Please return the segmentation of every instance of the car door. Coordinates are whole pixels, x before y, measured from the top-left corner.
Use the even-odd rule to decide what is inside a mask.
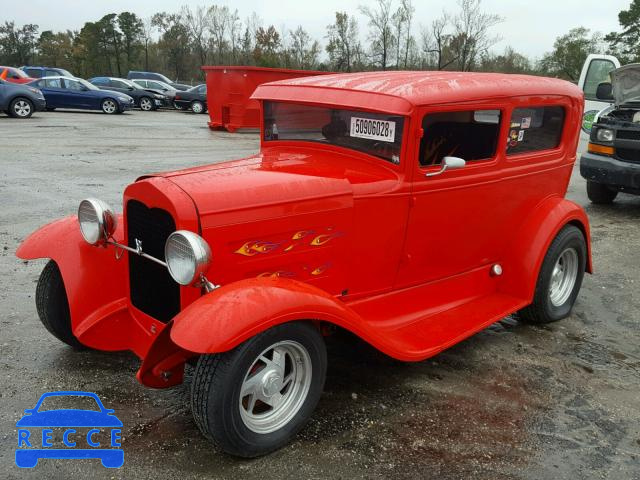
[[[405,261],[401,264],[396,282],[399,287],[420,284],[461,274],[495,261],[500,257],[501,242],[496,241],[494,233],[499,230],[500,224],[507,215],[502,190],[496,187],[499,177],[498,165],[504,157],[506,131],[504,124],[504,111],[499,105],[487,103],[475,105],[471,108],[462,106],[448,106],[420,110],[422,136],[416,149],[418,158],[412,159],[411,173],[413,180],[411,208],[408,220],[404,255]],[[467,164],[462,168],[440,172],[445,156],[463,158]]]
[[[62,79],[65,88],[64,93],[64,100],[66,103],[68,108],[77,108],[81,109],[90,108],[89,101],[89,97],[86,92],[86,88],[79,82],[75,80],[67,78]]]
[[[64,100],[65,92],[61,78],[45,78],[38,81],[38,86],[45,96],[47,108],[64,108],[66,105]]]

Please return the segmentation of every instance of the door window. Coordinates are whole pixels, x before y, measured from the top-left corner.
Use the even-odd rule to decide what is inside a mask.
[[[95,85],[102,86],[108,85],[108,80],[104,78],[98,78],[96,79],[95,79],[91,82]]]
[[[500,110],[470,110],[466,111],[444,112],[427,114],[423,119],[422,125],[423,131],[419,153],[419,162],[421,166],[440,165],[444,157],[449,156],[459,157],[468,162],[489,159],[495,157],[498,141],[501,114]]]
[[[65,80],[65,87],[67,90],[78,91],[84,91],[84,87],[78,82],[72,80],[66,79]]]
[[[39,69],[24,69],[24,70],[28,75],[29,77],[34,78],[40,78],[44,75],[42,75],[42,71]]]
[[[156,82],[152,81],[147,81],[147,85],[151,88],[163,90],[165,89],[162,85]]]
[[[563,129],[565,115],[564,108],[559,106],[519,108],[513,110],[507,144],[507,155],[511,155],[533,151],[553,149],[559,146]]]
[[[43,80],[44,82],[44,86],[47,88],[63,88],[62,83],[60,78],[47,78]]]
[[[57,76],[61,74],[57,71],[53,70],[46,70],[46,75],[44,76]]]
[[[112,80],[110,81],[111,87],[123,89],[127,89],[128,87],[124,82],[117,80]]]
[[[595,59],[591,61],[585,79],[584,88],[585,98],[588,100],[598,100],[596,96],[596,91],[599,84],[605,82],[611,82],[610,76],[610,72],[616,68],[612,61],[604,59]]]

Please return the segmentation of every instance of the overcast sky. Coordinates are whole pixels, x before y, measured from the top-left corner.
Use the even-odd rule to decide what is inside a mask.
[[[236,8],[243,20],[254,11],[268,24],[293,29],[300,25],[323,43],[327,25],[332,23],[336,9],[358,15],[358,5],[374,3],[370,0],[246,0],[206,2],[199,0],[141,0],[137,1],[125,0],[98,1],[94,0],[1,0],[0,21],[13,20],[18,24],[33,23],[40,25],[40,30],[79,30],[86,21],[95,21],[105,14],[129,10],[144,18],[158,11],[176,12],[184,4],[191,6],[218,4]],[[605,34],[618,28],[617,14],[620,10],[628,8],[632,0],[483,0],[483,7],[486,12],[500,14],[505,20],[493,30],[504,39],[493,49],[500,52],[509,45],[518,51],[534,58],[538,58],[551,49],[555,38],[574,27],[583,26]],[[417,24],[427,25],[445,9],[454,10],[452,0],[414,0]],[[360,29],[363,40],[366,32],[366,21],[360,17]]]

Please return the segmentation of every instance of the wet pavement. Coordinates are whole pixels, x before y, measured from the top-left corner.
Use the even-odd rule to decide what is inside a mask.
[[[145,389],[134,379],[139,360],[130,353],[74,352],[47,333],[38,320],[34,302],[35,285],[45,261],[22,262],[13,255],[20,241],[41,224],[74,212],[80,199],[94,195],[119,207],[124,187],[142,173],[186,167],[248,155],[259,148],[256,133],[232,134],[208,131],[205,116],[178,112],[136,112],[114,117],[93,113],[42,113],[25,122],[0,117],[0,301],[0,332],[0,476],[7,478],[210,478],[301,478],[576,479],[640,479],[640,197],[621,195],[612,206],[592,206],[586,198],[584,183],[575,168],[568,197],[584,206],[591,220],[595,275],[586,277],[572,317],[545,327],[531,327],[512,316],[429,360],[410,364],[394,361],[344,333],[328,340],[330,364],[324,393],[310,423],[291,445],[262,459],[240,460],[219,453],[200,435],[189,411],[190,368],[184,385],[168,390]],[[96,392],[123,422],[124,467],[117,470],[105,470],[97,460],[42,460],[34,470],[19,470],[13,462],[17,437],[16,422],[44,391],[81,390]]]

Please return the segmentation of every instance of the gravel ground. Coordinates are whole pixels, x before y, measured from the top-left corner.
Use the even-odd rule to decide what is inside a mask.
[[[214,450],[198,431],[189,412],[189,371],[184,385],[168,390],[151,390],[138,384],[134,376],[139,361],[130,353],[73,352],[47,333],[37,318],[34,301],[35,284],[45,261],[22,262],[13,255],[21,240],[43,223],[74,212],[81,198],[95,195],[119,207],[124,187],[142,173],[179,168],[244,156],[258,150],[256,133],[228,134],[207,129],[206,116],[180,112],[133,112],[119,116],[61,111],[38,114],[26,122],[0,116],[0,299],[1,308],[0,476],[11,478],[185,478],[391,478],[572,479],[579,478],[640,479],[640,198],[623,195],[611,207],[590,206],[576,166],[568,197],[585,206],[591,220],[596,275],[587,276],[572,317],[541,329],[524,325],[511,316],[432,359],[408,365],[385,357],[352,338],[340,336],[329,341],[330,362],[325,392],[310,423],[293,444],[269,456],[251,461],[233,459]],[[123,422],[124,468],[106,471],[97,460],[43,460],[29,472],[15,467],[16,421],[46,391],[65,389],[95,391]]]

